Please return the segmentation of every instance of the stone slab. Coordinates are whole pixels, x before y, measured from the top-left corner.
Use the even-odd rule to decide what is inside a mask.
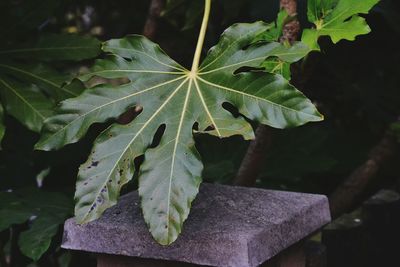
[[[184,225],[183,231],[179,238],[171,246],[160,246],[152,238],[143,220],[137,192],[130,193],[120,198],[117,205],[107,210],[102,217],[97,220],[84,225],[77,225],[73,217],[65,222],[62,248],[67,249],[154,259],[170,260],[210,266],[225,267],[255,267],[271,258],[286,248],[311,234],[326,224],[331,220],[328,201],[325,196],[308,194],[219,185],[203,184],[200,189],[200,193],[194,203],[188,219]]]

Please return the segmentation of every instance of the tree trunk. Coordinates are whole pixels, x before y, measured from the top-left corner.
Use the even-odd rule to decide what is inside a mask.
[[[381,168],[384,163],[394,155],[397,149],[397,144],[396,139],[390,131],[387,131],[383,138],[380,141],[370,152],[369,156],[366,162],[365,162],[352,172],[353,173],[329,196],[331,212],[334,218],[352,209],[360,200],[360,198],[368,187],[373,179]]]
[[[165,0],[152,0],[150,4],[148,15],[145,24],[143,31],[143,35],[150,39],[154,40],[155,37],[157,32],[158,26],[158,21],[160,17],[160,15],[165,5]]]
[[[272,141],[272,134],[273,130],[271,127],[264,125],[259,125],[255,133],[255,139],[250,144],[242,162],[237,175],[233,183],[236,185],[247,186],[255,186],[258,175],[261,171],[266,160],[267,153]],[[300,30],[300,24],[296,17],[297,13],[297,0],[281,0],[280,3],[281,8],[284,8],[292,19],[284,25],[282,37],[280,39],[281,42],[287,42],[293,43],[298,37]]]

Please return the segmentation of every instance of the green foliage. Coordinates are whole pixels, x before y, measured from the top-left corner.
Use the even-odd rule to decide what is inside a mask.
[[[64,196],[63,194],[40,191],[37,189],[22,189],[14,192],[0,192],[0,231],[7,229],[16,224],[22,224],[27,222],[30,225],[28,230],[22,232],[19,237],[18,243],[22,253],[35,261],[39,259],[42,255],[49,247],[52,239],[59,229],[59,225],[63,223],[66,218],[71,214],[72,208],[72,201]]]
[[[98,55],[100,51],[100,42],[94,38],[81,37],[76,35],[45,35],[40,38],[35,45],[18,48],[6,49],[0,50],[0,94],[5,109],[8,114],[13,116],[28,128],[33,131],[40,132],[44,120],[52,115],[55,103],[66,98],[77,96],[84,89],[84,85],[76,81],[67,85],[67,81],[71,79],[70,75],[61,73],[53,68],[40,62],[41,61],[77,61],[93,57]]]
[[[1,1],[0,6],[0,34],[2,41],[0,48],[0,142],[6,134],[2,156],[0,187],[4,189],[13,188],[6,192],[0,192],[0,232],[4,232],[11,228],[9,242],[13,244],[17,241],[20,253],[36,261],[47,251],[53,238],[59,231],[59,227],[71,213],[72,207],[72,200],[59,193],[49,193],[42,190],[24,188],[30,184],[34,186],[34,175],[27,177],[35,164],[31,151],[28,144],[35,135],[20,136],[13,122],[7,115],[12,116],[31,131],[40,132],[44,120],[53,114],[54,106],[61,100],[79,95],[85,87],[79,80],[72,80],[72,63],[98,56],[100,52],[100,43],[96,38],[67,34],[54,34],[39,32],[59,6],[61,1],[55,0],[46,0],[42,1],[29,0],[25,1]],[[24,261],[22,256],[14,260],[13,265],[19,266]],[[10,143],[10,135],[17,140],[18,147],[13,147]],[[15,177],[9,177],[9,171],[20,174]],[[15,188],[14,184],[22,184],[22,188]],[[0,244],[6,241],[1,234]],[[12,254],[19,253],[12,250]]]
[[[52,115],[53,103],[47,99],[45,95],[41,93],[37,87],[33,85],[26,85],[22,83],[4,78],[0,78],[1,97],[8,114],[13,116],[31,130],[39,132],[45,119]]]
[[[357,14],[367,14],[371,8],[379,2],[379,0],[308,0],[308,19],[315,25],[316,29],[307,29],[303,31],[302,41],[314,50],[319,50],[318,38],[322,36],[329,36],[334,43],[336,43],[344,39],[354,41],[356,36],[366,34],[370,32],[370,28],[364,19]]]
[[[143,106],[143,112],[129,125],[113,125],[100,135],[88,160],[80,169],[76,195],[77,203],[75,213],[80,223],[97,219],[105,209],[116,203],[121,187],[131,179],[134,172],[134,159],[144,154],[146,159],[140,169],[139,186],[144,216],[155,239],[162,244],[169,244],[176,239],[189,212],[190,204],[197,194],[203,166],[194,145],[192,129],[197,122],[197,132],[212,134],[221,138],[241,134],[246,139],[254,138],[253,130],[243,117],[235,117],[222,107],[223,102],[230,102],[247,118],[278,128],[294,127],[310,121],[318,121],[322,119],[312,103],[280,76],[261,72],[245,72],[234,75],[241,67],[257,67],[269,56],[281,58],[288,62],[294,62],[303,56],[301,46],[287,47],[276,42],[257,45],[248,47],[257,36],[270,28],[264,23],[236,24],[226,30],[219,43],[211,49],[197,72],[189,71],[171,59],[155,44],[143,37],[133,36],[106,42],[103,46],[103,50],[112,54],[104,60],[98,60],[91,72],[80,78],[85,81],[95,75],[106,78],[128,78],[131,82],[115,88],[105,85],[90,89],[77,98],[63,101],[57,115],[47,120],[42,137],[35,148],[48,150],[55,149],[78,140],[84,135],[91,124],[116,118],[129,108],[135,106]],[[166,128],[158,147],[149,149],[155,133],[162,124]]]
[[[29,0],[22,4],[8,1],[0,4],[2,9],[8,11],[0,20],[5,27],[0,27],[0,34],[8,40],[0,45],[0,95],[6,113],[14,117],[32,131],[39,132],[45,119],[51,115],[55,104],[59,101],[67,98],[77,96],[84,88],[83,84],[78,85],[76,81],[70,85],[66,84],[72,78],[70,74],[63,73],[50,66],[50,62],[78,61],[95,57],[100,53],[100,43],[96,38],[67,34],[41,34],[38,39],[29,37],[27,41],[21,43],[21,39],[34,35],[36,28],[40,26],[59,5],[61,1],[41,1],[38,5],[37,1]]]
[[[42,61],[59,61],[63,60],[70,61],[79,61],[96,57],[100,52],[100,43],[96,38],[90,37],[84,37],[73,34],[47,34],[42,36],[37,42],[30,46],[24,46],[19,48],[5,49],[0,51],[0,58],[19,58]]]
[[[291,78],[291,71],[290,66],[291,64],[282,60],[278,58],[272,58],[263,62],[261,65],[265,70],[266,71],[270,73],[273,73],[282,75],[285,79],[290,80]]]
[[[4,137],[0,160],[0,187],[8,192],[0,192],[0,245],[18,243],[16,266],[26,266],[29,262],[20,252],[36,262],[28,266],[69,265],[72,254],[58,252],[60,225],[71,212],[71,200],[75,173],[96,136],[91,155],[78,172],[76,215],[80,221],[94,220],[108,207],[116,203],[122,187],[138,176],[144,216],[158,242],[165,244],[175,241],[189,212],[190,203],[196,195],[201,178],[209,182],[230,183],[235,176],[247,147],[257,122],[280,128],[292,127],[320,118],[311,103],[289,83],[291,64],[304,59],[310,51],[319,49],[317,42],[320,36],[329,36],[335,42],[369,32],[369,27],[359,13],[366,14],[376,1],[309,0],[309,19],[317,28],[304,30],[303,43],[279,44],[283,25],[292,19],[282,10],[274,23],[236,24],[225,31],[217,45],[209,51],[198,72],[191,72],[165,54],[157,45],[142,37],[134,36],[111,40],[101,44],[96,38],[64,33],[71,32],[100,33],[102,39],[119,38],[128,32],[139,32],[146,18],[147,2],[119,1],[115,3],[104,1],[21,0],[0,2],[0,35],[4,40],[0,45],[0,142]],[[257,184],[262,187],[329,193],[338,182],[364,160],[383,125],[393,120],[393,114],[398,115],[398,70],[390,67],[398,63],[398,54],[392,49],[381,49],[383,44],[372,46],[370,41],[351,50],[337,48],[322,55],[311,81],[304,85],[306,91],[330,119],[319,127],[312,125],[273,134],[273,142]],[[194,29],[200,21],[203,0],[169,0],[162,19],[172,23],[160,22],[157,40],[180,62],[187,63]],[[235,21],[253,21],[272,16],[278,9],[278,1],[213,0],[215,16],[207,33],[206,47],[215,42],[224,28]],[[136,105],[144,110],[128,125],[118,125],[114,120]],[[45,119],[46,123],[37,149],[52,150],[80,141],[78,145],[70,145],[58,152],[32,152],[32,145],[38,136],[20,126],[18,121],[34,132],[40,132]],[[72,79],[78,70],[101,53],[105,52],[89,72],[78,79]],[[375,39],[388,40],[385,45],[396,42],[394,35],[379,27],[373,35]],[[391,4],[384,10],[391,22],[396,18]],[[23,189],[29,185],[35,185],[39,179],[45,189]],[[367,48],[382,52],[366,59]],[[62,191],[70,194],[69,199],[58,193],[47,193],[43,190]],[[6,258],[13,246],[5,245]],[[86,84],[103,84],[84,90]],[[397,134],[399,126],[393,123],[392,130]],[[144,155],[144,164],[134,159]],[[89,18],[91,26],[83,22]],[[369,142],[357,143],[364,138]],[[342,135],[333,134],[337,129]]]
[[[259,35],[256,39],[256,40],[260,40],[270,42],[278,42],[280,38],[282,35],[284,25],[288,22],[290,18],[285,10],[282,9],[278,14],[277,17],[276,21],[269,24],[269,29],[268,29]]]
[[[271,27],[266,31],[259,35],[256,39],[256,41],[273,42],[279,42],[279,40],[282,35],[283,30],[283,26],[291,19],[285,10],[281,10],[278,14],[276,21],[268,25]],[[285,79],[289,80],[291,79],[290,62],[278,57],[270,57],[262,62],[261,66],[268,72],[282,75]],[[290,53],[298,53],[299,59],[304,57],[309,53],[309,48],[305,45],[299,42],[294,45],[294,46],[287,51]],[[286,43],[285,42],[284,46],[290,47],[290,44]]]

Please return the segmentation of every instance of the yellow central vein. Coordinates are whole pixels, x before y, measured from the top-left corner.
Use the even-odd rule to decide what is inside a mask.
[[[188,88],[182,110],[182,112],[177,131],[177,134],[175,139],[174,150],[173,148],[171,167],[169,182],[168,194],[167,203],[167,227],[168,231],[167,242],[169,242],[169,233],[170,229],[169,222],[170,222],[169,218],[171,197],[172,185],[172,178],[174,170],[176,153],[178,144],[183,122],[186,112],[192,85],[192,79],[190,79],[189,82]]]
[[[202,94],[200,88],[196,79],[195,77],[194,82],[195,86],[201,101],[204,107],[207,114],[215,128],[216,131],[219,137],[221,137],[221,134],[218,127],[213,118],[210,112]]]

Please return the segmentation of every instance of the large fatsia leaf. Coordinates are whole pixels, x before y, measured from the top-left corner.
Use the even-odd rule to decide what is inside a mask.
[[[101,52],[100,43],[95,37],[88,37],[71,34],[49,34],[41,36],[41,37],[36,44],[22,47],[0,50],[0,58],[4,57],[9,58],[21,58],[25,59],[29,58],[41,61],[69,60],[76,61],[96,57]]]
[[[45,119],[53,115],[53,109],[54,103],[44,96],[36,86],[24,84],[15,80],[0,76],[0,94],[7,113],[11,115],[32,131],[39,132]]]
[[[215,135],[221,138],[241,134],[246,140],[254,137],[253,129],[243,117],[278,128],[294,127],[312,121],[320,121],[322,117],[310,101],[281,76],[260,71],[243,71],[243,67],[257,69],[267,57],[276,57],[291,63],[298,60],[304,56],[293,48],[276,43],[258,43],[251,45],[257,36],[269,29],[268,25],[259,22],[251,24],[237,24],[227,29],[216,46],[211,49],[197,72],[189,71],[168,57],[158,46],[144,37],[135,35],[109,41],[103,44],[103,51],[110,53],[107,58],[97,61],[91,72],[83,76],[82,81],[97,76],[108,78],[128,78],[130,82],[117,87],[102,85],[86,90],[81,96],[62,101],[58,114],[46,120],[41,139],[36,145],[37,149],[48,150],[55,149],[77,141],[85,135],[90,125],[116,118],[130,108],[141,106],[144,110],[128,125],[113,124],[98,137],[87,162],[80,167],[77,184],[75,212],[78,222],[82,223],[97,219],[104,210],[116,203],[121,187],[131,179],[135,170],[134,159],[144,154],[145,159],[139,170],[139,191],[144,217],[154,238],[161,244],[169,244],[177,238],[188,215],[192,201],[198,192],[203,166],[193,138],[193,131]],[[223,107],[223,103],[231,103],[242,116],[236,117]],[[161,131],[161,138],[158,145],[151,147],[156,131]]]
[[[314,50],[319,50],[318,39],[321,36],[329,36],[335,44],[336,43],[343,39],[354,41],[356,36],[366,34],[370,32],[370,29],[364,18],[357,15],[360,14],[367,14],[373,6],[377,4],[380,0],[308,0],[308,20],[316,25],[316,29],[305,29],[301,40]]]

